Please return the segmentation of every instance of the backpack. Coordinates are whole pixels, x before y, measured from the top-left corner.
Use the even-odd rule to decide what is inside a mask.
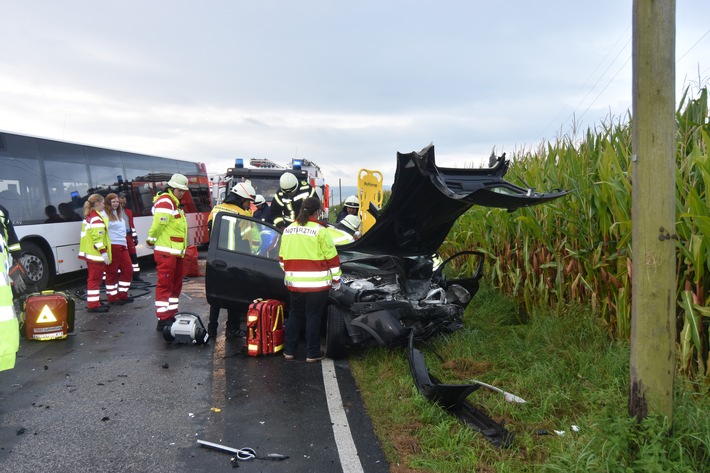
[[[272,299],[263,300],[261,299],[256,299],[249,306],[247,314],[247,355],[252,356],[275,354],[283,350],[285,330],[283,325],[284,319],[284,303],[280,301]]]

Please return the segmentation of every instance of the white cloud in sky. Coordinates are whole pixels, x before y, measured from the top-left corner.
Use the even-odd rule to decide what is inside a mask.
[[[223,172],[238,157],[265,157],[284,164],[294,157],[305,157],[319,164],[330,182],[352,185],[360,168],[381,170],[391,185],[397,152],[417,150],[434,141],[439,165],[458,167],[485,162],[494,146],[498,153],[533,147],[571,129],[574,119],[583,130],[610,116],[624,115],[631,108],[631,1],[607,0],[588,2],[511,0],[506,2],[404,0],[343,2],[321,0],[139,1],[38,0],[25,2],[3,2],[4,27],[0,30],[0,129],[111,148],[205,162],[209,172]],[[683,81],[706,81],[710,71],[710,3],[705,0],[678,0],[677,5],[677,58],[678,99]]]

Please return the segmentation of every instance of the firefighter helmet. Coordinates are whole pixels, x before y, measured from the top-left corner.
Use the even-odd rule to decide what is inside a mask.
[[[246,200],[254,200],[256,192],[252,185],[247,181],[245,182],[238,182],[232,187],[231,192]]]
[[[352,196],[347,197],[344,202],[344,206],[347,207],[359,209],[360,204],[358,198],[354,195],[350,195]]]
[[[355,232],[358,231],[361,223],[361,219],[355,215],[349,215],[345,217],[344,217],[342,221],[343,225]]]
[[[260,194],[256,194],[254,201],[254,204],[258,206],[258,205],[265,204],[266,201],[265,200],[264,196]]]
[[[280,178],[280,188],[285,192],[289,193],[293,191],[297,188],[298,184],[298,180],[296,176],[289,172],[285,172]]]
[[[188,181],[187,177],[181,174],[173,174],[169,182],[168,181],[168,186],[175,189],[183,190],[188,191]]]

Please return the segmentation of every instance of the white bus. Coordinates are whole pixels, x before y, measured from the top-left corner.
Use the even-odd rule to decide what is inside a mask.
[[[43,290],[52,284],[55,276],[80,270],[86,267],[84,261],[78,258],[81,222],[83,218],[83,205],[90,194],[125,193],[138,234],[137,252],[139,257],[153,254],[145,243],[152,220],[151,208],[154,195],[165,187],[172,174],[181,173],[188,177],[190,190],[181,200],[187,216],[189,244],[201,245],[208,244],[207,219],[212,207],[209,182],[204,164],[94,147],[4,132],[0,132],[0,204],[7,208],[21,244],[23,255],[23,263],[36,290]]]

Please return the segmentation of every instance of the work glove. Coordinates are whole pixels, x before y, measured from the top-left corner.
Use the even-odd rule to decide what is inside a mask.
[[[9,274],[12,280],[12,287],[15,293],[19,295],[25,292],[26,288],[25,276],[26,276],[25,270],[23,266],[18,262],[10,269]]]
[[[331,287],[333,290],[337,290],[339,289],[341,285],[340,281],[333,281]]]
[[[105,264],[108,265],[110,264],[109,256],[108,253],[102,253],[101,255]]]
[[[138,238],[136,235],[134,238],[133,236],[134,245],[136,245],[137,247],[138,243]]]
[[[151,240],[146,240],[146,243],[148,247],[152,248],[154,245],[155,244],[150,241]]]

